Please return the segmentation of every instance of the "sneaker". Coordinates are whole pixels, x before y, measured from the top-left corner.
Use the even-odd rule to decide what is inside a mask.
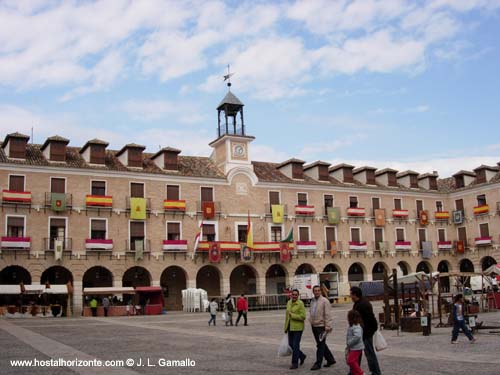
[[[451,344],[458,344],[458,341],[454,340],[456,341],[451,341]]]

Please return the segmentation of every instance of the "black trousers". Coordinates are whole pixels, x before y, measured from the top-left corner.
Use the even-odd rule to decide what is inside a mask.
[[[238,316],[236,322],[236,326],[239,322],[242,315],[244,318],[244,325],[247,325],[247,312],[245,311],[238,311]]]
[[[97,308],[95,308],[91,307],[92,315],[92,316],[96,317],[97,315]]]
[[[316,358],[316,365],[322,368],[323,357],[327,362],[331,363],[336,362],[333,355],[326,343],[326,338],[319,342],[319,336],[325,331],[325,327],[312,327],[313,334],[317,345]]]

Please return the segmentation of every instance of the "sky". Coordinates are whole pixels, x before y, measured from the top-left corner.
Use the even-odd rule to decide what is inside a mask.
[[[217,106],[227,91],[223,78],[229,63],[234,73],[232,91],[243,102],[247,133],[256,137],[250,151],[253,160],[280,162],[292,157],[311,162],[318,160],[401,170],[411,169],[421,173],[437,170],[442,178],[464,169],[472,169],[482,164],[495,165],[500,161],[500,0],[361,0],[231,1],[110,1],[0,0],[0,138],[16,130],[30,136],[33,127],[33,142],[38,143],[55,134],[69,138],[72,146],[82,146],[88,139],[97,138],[110,142],[109,149],[119,149],[129,142],[144,144],[150,153],[167,146],[179,148],[183,155],[210,156],[211,148],[207,145],[216,138]]]

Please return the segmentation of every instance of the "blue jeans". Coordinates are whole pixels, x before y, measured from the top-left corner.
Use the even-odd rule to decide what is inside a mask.
[[[215,327],[216,324],[216,315],[214,315],[210,314],[211,317],[209,321],[208,322],[209,326],[211,323],[212,321]]]
[[[474,339],[470,331],[466,325],[464,320],[455,320],[452,332],[452,341],[456,341],[458,337],[459,331],[461,328],[462,330],[469,340],[470,340]]]
[[[372,375],[381,375],[381,371],[379,365],[376,353],[374,348],[373,341],[373,336],[368,338],[363,338],[364,347],[365,345],[364,351],[367,361],[369,369]],[[361,360],[361,355],[360,357],[360,362]]]
[[[292,349],[292,364],[294,365],[298,365],[299,359],[305,357],[305,355],[300,349],[300,343],[303,331],[288,331],[288,339],[289,345]]]

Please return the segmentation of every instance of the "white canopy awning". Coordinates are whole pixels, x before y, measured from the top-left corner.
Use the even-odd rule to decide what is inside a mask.
[[[104,295],[125,294],[135,294],[135,289],[132,287],[94,287],[90,288],[84,288],[83,290],[83,294],[86,295]]]
[[[10,295],[15,294],[19,294],[21,293],[21,289],[19,284],[14,284],[16,285],[0,285],[0,294],[6,295],[8,294]]]
[[[493,273],[497,274],[495,275],[500,275],[500,264],[495,264],[491,266],[484,271],[483,270],[483,274],[487,275],[491,275]]]

